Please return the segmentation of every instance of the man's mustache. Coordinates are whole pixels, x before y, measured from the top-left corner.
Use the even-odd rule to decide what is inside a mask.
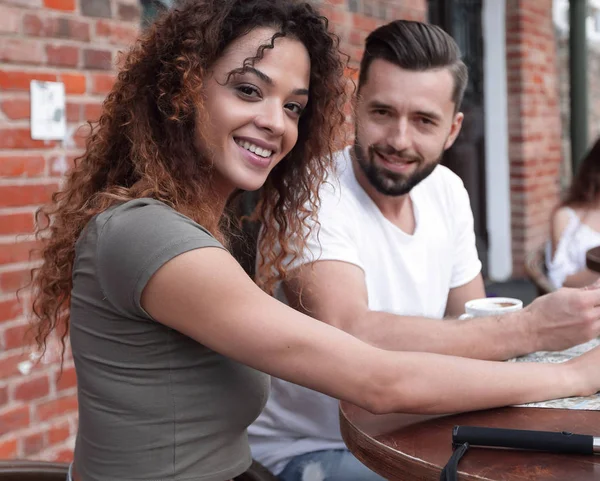
[[[405,150],[399,151],[390,146],[379,146],[373,145],[368,148],[372,156],[374,152],[389,157],[395,157],[402,160],[409,162],[419,162],[422,160],[420,156],[408,153]]]

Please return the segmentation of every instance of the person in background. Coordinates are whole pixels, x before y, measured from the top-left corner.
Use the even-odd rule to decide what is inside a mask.
[[[578,171],[574,177],[565,197],[552,214],[550,222],[550,228],[551,238],[546,246],[546,266],[549,279],[555,287],[579,287],[591,284],[598,279],[599,275],[586,268],[586,252],[590,249],[600,245],[600,137],[583,159]]]
[[[284,257],[303,250],[302,232],[316,207],[336,134],[343,124],[344,77],[336,39],[328,30],[327,21],[310,4],[299,0],[189,0],[178,3],[149,27],[129,53],[104,104],[99,123],[88,139],[86,151],[66,177],[64,186],[38,215],[40,239],[44,242],[41,266],[34,273],[34,306],[38,343],[42,349],[51,337],[70,338],[78,382],[79,424],[70,478],[76,481],[155,480],[226,481],[244,472],[251,463],[246,427],[258,416],[268,395],[269,374],[353,403],[375,412],[448,413],[597,392],[600,388],[600,349],[563,365],[496,363],[436,354],[386,351],[290,308],[259,288],[228,252],[230,210],[239,190],[262,190],[259,217],[277,221],[263,233],[262,254],[268,257],[276,243]],[[285,277],[286,267],[282,257],[270,258],[259,273],[267,291],[270,277]],[[590,290],[580,303],[600,305],[600,293]]]
[[[462,126],[461,102],[467,82],[467,71],[455,41],[439,27],[419,22],[399,20],[376,29],[367,38],[361,64],[355,108],[355,143],[334,155],[334,167],[320,193],[319,225],[308,238],[301,259],[290,259],[288,276],[283,279],[281,296],[295,308],[379,348],[394,351],[416,351],[491,360],[504,360],[538,350],[559,350],[587,341],[600,333],[599,306],[584,300],[598,295],[599,290],[563,290],[536,300],[520,312],[465,321],[456,318],[464,312],[464,302],[485,296],[468,195],[460,178],[439,163],[444,151],[452,145]],[[272,379],[272,391],[264,412],[248,430],[254,457],[278,474],[281,481],[305,481],[309,475],[328,481],[363,481],[379,479],[346,450],[339,431],[337,399],[279,379]],[[404,390],[409,394],[416,385],[407,383]]]

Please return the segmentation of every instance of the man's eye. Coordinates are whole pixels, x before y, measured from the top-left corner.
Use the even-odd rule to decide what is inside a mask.
[[[373,113],[377,116],[384,116],[388,115],[388,111],[383,109],[378,109],[373,111]]]

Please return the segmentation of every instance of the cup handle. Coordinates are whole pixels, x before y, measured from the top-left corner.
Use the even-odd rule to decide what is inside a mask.
[[[461,315],[460,315],[458,319],[460,320],[464,320],[473,318],[474,316],[470,314],[466,313],[465,313]]]

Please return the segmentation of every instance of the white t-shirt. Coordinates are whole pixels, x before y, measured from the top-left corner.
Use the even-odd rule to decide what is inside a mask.
[[[560,239],[555,253],[552,256],[552,246],[550,241],[546,242],[545,258],[548,276],[555,288],[560,288],[568,277],[586,268],[586,254],[589,249],[600,245],[600,233],[589,226],[583,223],[574,210],[570,208],[565,208],[569,215],[569,221]]]
[[[476,250],[472,216],[468,195],[460,178],[442,165],[410,192],[416,221],[414,235],[409,235],[387,220],[356,180],[348,147],[336,154],[336,175],[330,177],[321,192],[321,206],[318,216],[321,225],[317,240],[314,235],[309,239],[308,250],[303,256],[303,261],[334,260],[355,264],[365,272],[369,309],[399,314],[440,318],[444,317],[449,289],[469,283],[482,269]],[[248,431],[253,457],[278,475],[292,457],[312,451],[345,448],[339,429],[337,401],[328,396],[273,377],[270,397],[264,410]]]

